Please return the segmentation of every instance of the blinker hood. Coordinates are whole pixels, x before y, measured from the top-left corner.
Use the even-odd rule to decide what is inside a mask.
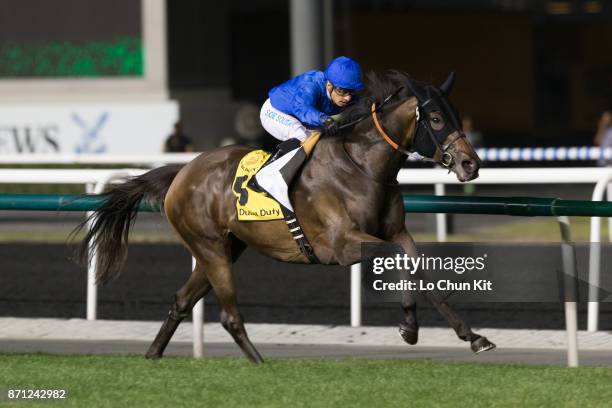
[[[417,99],[418,103],[417,125],[412,150],[426,157],[431,158],[435,155],[437,148],[442,146],[450,134],[456,131],[461,131],[461,126],[458,120],[458,116],[454,108],[448,101],[447,97],[451,89],[454,82],[454,72],[452,72],[444,83],[439,88],[429,85],[424,87],[408,79],[407,85],[410,90]],[[444,124],[442,128],[437,130],[432,128],[431,123],[431,116],[433,112],[439,113],[442,117]]]

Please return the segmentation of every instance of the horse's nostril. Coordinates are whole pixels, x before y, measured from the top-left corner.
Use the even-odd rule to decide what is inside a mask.
[[[462,162],[462,166],[465,171],[470,172],[474,171],[476,166],[474,161],[472,160],[463,160]]]

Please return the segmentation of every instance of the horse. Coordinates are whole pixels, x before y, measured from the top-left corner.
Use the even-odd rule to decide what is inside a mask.
[[[396,177],[410,149],[414,149],[430,160],[439,163],[453,172],[460,181],[469,181],[479,176],[480,160],[461,129],[455,108],[447,101],[454,81],[454,73],[439,87],[418,82],[401,72],[391,71],[381,75],[370,74],[363,94],[345,112],[348,123],[336,135],[324,135],[316,145],[309,160],[301,168],[291,187],[290,198],[297,216],[319,262],[323,264],[351,265],[361,260],[360,246],[362,242],[388,242],[398,244],[411,257],[418,253],[413,239],[406,229],[402,196]],[[239,160],[254,148],[238,145],[232,145],[203,152],[188,164],[159,167],[116,186],[101,195],[107,200],[92,216],[92,225],[78,248],[78,259],[86,263],[92,246],[98,252],[96,283],[102,285],[119,275],[127,256],[128,237],[142,200],[158,205],[184,245],[197,261],[189,279],[176,293],[168,315],[144,357],[160,358],[180,322],[189,314],[195,303],[213,289],[221,308],[220,321],[247,358],[254,363],[262,363],[263,359],[250,340],[237,304],[232,265],[248,245],[268,257],[288,263],[311,263],[310,259],[295,244],[284,220],[257,222],[240,222],[237,218],[232,182]],[[473,331],[446,302],[427,295],[428,300],[447,321],[461,340],[468,341],[474,353],[488,350],[496,346]],[[401,302],[403,317],[399,325],[400,335],[407,344],[416,344],[419,338],[416,301],[406,294]]]

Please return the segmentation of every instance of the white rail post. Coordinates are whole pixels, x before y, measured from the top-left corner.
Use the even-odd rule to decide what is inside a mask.
[[[597,300],[599,295],[598,291],[600,276],[599,270],[600,266],[600,253],[601,249],[600,245],[601,225],[601,217],[592,217],[591,220],[589,260],[589,279],[587,322],[587,331],[592,332],[598,331],[599,304]]]
[[[350,303],[351,315],[351,327],[360,327],[362,324],[362,310],[361,287],[362,283],[361,274],[361,263],[357,263],[351,266],[351,291],[350,289],[351,295]]]
[[[567,339],[567,359],[569,367],[578,367],[578,363],[577,312],[577,301],[576,297],[577,293],[576,278],[576,263],[573,245],[571,238],[571,228],[568,216],[561,216],[557,218],[560,227],[562,240],[562,255],[564,275],[563,274],[564,294],[565,300],[564,304]]]
[[[590,234],[589,269],[589,283],[588,304],[587,331],[592,332],[598,331],[599,308],[599,304],[598,300],[599,296],[600,274],[601,242],[601,217],[591,217]],[[597,182],[592,194],[592,201],[602,201],[604,193],[609,187],[610,180],[612,180],[612,174],[608,173]]]
[[[443,213],[436,213],[436,234],[438,242],[447,242],[447,214]],[[435,196],[445,196],[445,185],[441,183],[435,183]]]
[[[97,256],[91,243],[87,255],[92,257],[88,260],[87,275],[86,308],[86,319],[90,321],[96,320],[97,316],[97,288],[95,283]],[[95,185],[92,183],[86,183],[86,194],[92,194],[95,190]],[[87,222],[87,231],[92,227],[91,222]],[[94,212],[86,212],[86,217],[89,218]]]
[[[203,325],[204,319],[204,297],[195,304],[192,310],[193,328],[193,358],[202,358],[204,354],[204,343],[203,345],[204,329]],[[196,259],[192,257],[192,269],[195,269],[196,265]]]

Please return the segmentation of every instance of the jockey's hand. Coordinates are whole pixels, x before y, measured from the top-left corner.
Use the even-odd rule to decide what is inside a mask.
[[[335,120],[330,117],[329,117],[323,122],[325,134],[332,136],[336,134],[339,130],[339,126],[337,122]]]

